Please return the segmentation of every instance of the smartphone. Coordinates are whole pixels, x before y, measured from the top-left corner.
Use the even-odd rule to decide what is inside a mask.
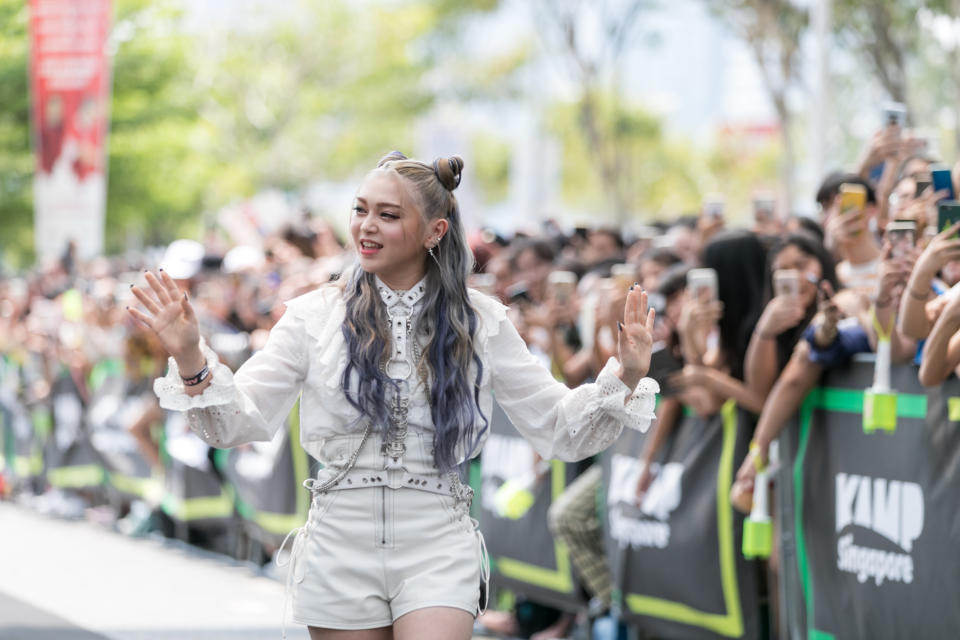
[[[548,277],[548,287],[552,294],[553,299],[559,304],[564,305],[568,304],[572,297],[577,284],[577,277],[575,273],[568,271],[557,270],[550,273]]]
[[[611,266],[611,276],[615,283],[618,290],[622,293],[627,291],[637,280],[637,276],[636,267],[632,264],[625,263],[621,264],[615,264]]]
[[[956,200],[956,194],[953,187],[952,177],[950,167],[944,164],[935,164],[931,166],[931,178],[934,191],[947,191],[948,195],[941,200],[952,201]]]
[[[716,301],[718,297],[718,292],[717,275],[715,270],[711,268],[699,268],[691,269],[687,274],[687,288],[690,298],[696,300]]]
[[[941,201],[938,206],[938,211],[937,226],[938,232],[942,232],[960,220],[960,202],[954,201]]]
[[[773,272],[773,280],[774,294],[776,297],[785,296],[799,296],[800,290],[800,272],[795,269],[779,269]]]
[[[839,187],[840,207],[840,214],[846,214],[863,210],[866,204],[867,191],[863,185],[857,184],[844,183]]]
[[[885,234],[892,247],[892,251],[891,256],[895,258],[901,257],[909,253],[916,243],[916,222],[912,220],[898,220],[888,224],[886,228]]]
[[[715,218],[721,218],[724,216],[725,206],[725,200],[721,194],[710,194],[704,199],[703,210],[704,216]]]
[[[902,128],[905,126],[906,122],[907,111],[906,107],[903,103],[895,102],[886,102],[883,108],[883,126],[898,126]]]
[[[776,201],[775,197],[766,195],[764,196],[758,196],[753,199],[753,209],[755,222],[767,222],[774,218],[776,206]]]
[[[659,319],[665,314],[667,301],[665,296],[663,294],[656,292],[648,292],[648,307],[654,309]]]

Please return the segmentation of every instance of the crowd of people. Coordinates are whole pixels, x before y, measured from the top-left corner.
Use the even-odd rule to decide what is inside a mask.
[[[655,346],[650,373],[661,389],[656,422],[637,455],[645,464],[636,489],[638,502],[653,482],[657,456],[685,407],[702,416],[714,415],[730,399],[758,417],[748,457],[739,463],[731,498],[738,510],[750,511],[756,473],[766,465],[770,447],[825,369],[842,365],[857,353],[887,350],[893,363],[915,362],[923,385],[940,385],[960,363],[960,215],[950,217],[958,189],[958,163],[946,185],[940,179],[946,166],[897,123],[878,131],[855,169],[828,174],[816,194],[817,217],[775,214],[768,199],[758,197],[745,227],[733,229],[722,207],[711,201],[700,212],[632,231],[600,226],[567,230],[551,222],[506,239],[492,230],[476,230],[469,238],[477,265],[470,286],[502,301],[529,348],[556,377],[572,387],[595,378],[616,349],[625,298],[636,282],[656,309]],[[124,309],[135,303],[128,289],[143,284],[143,269],[161,267],[190,296],[208,344],[234,370],[265,343],[267,333],[284,312],[284,302],[339,277],[353,261],[352,251],[323,218],[308,215],[263,240],[262,246],[232,246],[215,234],[201,242],[177,239],[160,254],[75,260],[71,253],[47,269],[0,280],[1,406],[35,406],[46,401],[64,379],[75,387],[82,404],[94,397],[102,362],[122,363],[131,410],[120,413],[130,444],[157,475],[165,471],[164,443],[178,434],[159,432],[165,416],[152,391],[152,381],[167,368],[166,356],[152,332],[130,320]],[[609,610],[613,584],[605,565],[600,520],[592,500],[601,482],[598,465],[587,468],[550,512],[550,530],[571,548],[571,556],[596,611]],[[480,619],[487,629],[545,640],[568,634],[574,617],[557,614],[533,629],[517,611],[490,613]],[[48,487],[35,478],[26,483],[10,464],[0,477],[2,492],[42,495]],[[55,418],[50,438],[67,428]],[[120,506],[115,517],[129,516],[130,504]],[[8,420],[5,439],[14,437]]]

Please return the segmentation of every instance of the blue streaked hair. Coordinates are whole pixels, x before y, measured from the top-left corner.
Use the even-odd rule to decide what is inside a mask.
[[[436,261],[423,254],[426,267],[425,291],[417,330],[426,336],[426,348],[415,368],[428,387],[432,420],[435,427],[433,455],[437,467],[444,472],[456,468],[458,443],[468,443],[467,460],[490,425],[480,408],[479,394],[484,369],[476,348],[477,315],[470,302],[466,285],[473,261],[453,191],[459,183],[463,162],[459,157],[441,158],[429,165],[394,152],[379,161],[378,169],[395,172],[410,182],[421,203],[425,222],[441,218],[448,219],[448,229],[435,251]],[[345,286],[346,315],[343,327],[349,358],[341,380],[341,386],[349,403],[387,439],[390,434],[390,414],[386,396],[387,389],[398,387],[380,368],[388,360],[390,335],[386,311],[376,287],[374,275],[356,266]],[[477,414],[482,424],[478,428]]]

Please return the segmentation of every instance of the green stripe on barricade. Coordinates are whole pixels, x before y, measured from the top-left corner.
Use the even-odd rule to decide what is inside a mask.
[[[39,453],[34,453],[28,456],[22,455],[15,455],[13,461],[13,470],[15,475],[21,478],[27,478],[37,476],[43,473],[44,465],[43,456]]]
[[[800,413],[800,434],[797,455],[794,463],[793,474],[795,499],[794,504],[794,517],[797,560],[800,572],[801,585],[806,608],[808,636],[813,628],[813,603],[804,532],[802,524],[803,520],[803,464],[809,439],[810,426],[814,407],[817,403],[823,390],[818,388],[813,390],[803,402]]]
[[[52,434],[53,428],[53,419],[51,411],[45,407],[37,407],[31,411],[31,422],[35,434],[43,441]]]
[[[225,490],[218,496],[210,496],[186,499],[182,499],[168,494],[163,499],[161,506],[162,510],[170,517],[183,522],[188,522],[194,520],[220,518],[230,518],[233,514],[234,501],[230,491]]]
[[[310,477],[307,455],[300,442],[300,399],[298,399],[291,411],[288,422],[290,431],[289,440],[292,455],[294,476],[297,480],[297,487],[302,487],[302,482]],[[298,490],[296,494],[296,517],[299,521],[289,529],[301,526],[307,520],[310,507],[310,492],[306,490]]]
[[[52,486],[59,488],[72,488],[98,486],[104,483],[106,479],[106,473],[102,466],[93,464],[48,469],[47,474],[47,479]]]
[[[863,400],[864,392],[860,390],[822,387],[813,390],[808,398],[814,398],[816,402],[813,408],[830,411],[861,414],[863,409]],[[902,393],[897,395],[897,416],[908,418],[925,418],[927,410],[927,398],[923,395]]]
[[[163,485],[161,479],[154,477],[146,478],[134,477],[112,472],[107,472],[107,481],[109,485],[122,492],[136,496],[149,502],[157,503],[161,502],[163,495]]]
[[[573,589],[573,581],[568,551],[565,545],[554,539],[554,550],[557,567],[555,571],[517,560],[501,556],[496,558],[496,568],[503,576],[529,584],[562,593],[571,593]],[[553,500],[557,500],[566,488],[566,471],[564,462],[554,459],[551,463],[551,492]]]
[[[720,556],[721,583],[726,609],[726,614],[711,614],[681,603],[654,597],[627,593],[624,600],[631,611],[641,615],[647,615],[700,627],[728,637],[740,637],[744,631],[736,571],[733,513],[730,501],[730,490],[733,478],[734,450],[736,444],[737,430],[736,403],[729,399],[721,410],[723,418],[723,442],[717,478],[717,503],[718,541]]]

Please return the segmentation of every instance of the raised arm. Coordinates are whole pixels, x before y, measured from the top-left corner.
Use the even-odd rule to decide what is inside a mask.
[[[756,326],[747,350],[744,366],[744,375],[747,388],[762,401],[767,397],[779,373],[777,355],[777,337],[786,330],[796,326],[803,320],[805,312],[800,303],[792,296],[777,296],[767,304]]]
[[[593,383],[582,385],[572,390],[555,380],[528,350],[514,327],[503,314],[488,335],[487,351],[493,390],[497,401],[517,428],[544,459],[579,460],[594,454],[609,446],[627,425],[645,431],[653,419],[655,395],[660,389],[655,381],[644,377],[648,370],[652,343],[653,311],[647,309],[646,294],[637,289],[628,295],[622,330],[618,330],[620,359],[611,358]]]
[[[956,296],[948,303],[937,320],[924,347],[922,362],[919,372],[919,381],[926,386],[934,386],[942,383],[957,367],[960,362],[960,318],[960,296]]]
[[[167,274],[146,276],[151,292],[134,287],[134,294],[143,304],[146,312],[130,308],[130,314],[154,331],[171,356],[167,375],[155,381],[154,388],[164,409],[186,411],[191,429],[211,446],[226,448],[256,440],[270,440],[283,423],[299,393],[306,374],[308,360],[303,320],[288,311],[271,331],[265,346],[240,367],[235,376],[200,339],[196,316],[187,298]]]
[[[931,330],[931,324],[927,317],[925,307],[930,295],[931,282],[941,268],[948,262],[960,259],[960,240],[955,237],[960,229],[960,222],[934,237],[917,259],[909,278],[900,302],[897,324],[899,330],[905,337],[917,340],[925,339]]]

